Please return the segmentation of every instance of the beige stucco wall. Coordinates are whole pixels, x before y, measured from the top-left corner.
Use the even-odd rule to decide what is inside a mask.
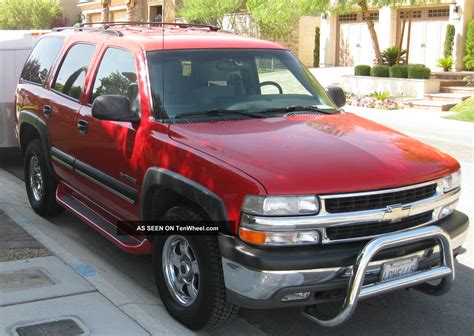
[[[128,16],[127,15],[127,10],[123,9],[125,10],[121,10],[111,11],[110,14],[110,20],[113,21],[127,21]]]
[[[77,0],[61,0],[60,3],[63,9],[63,12],[65,16],[69,18],[69,23],[72,25],[77,22],[78,22],[79,18],[79,16],[81,12],[77,5]]]
[[[176,10],[181,0],[136,0],[135,15],[135,20],[142,21],[150,21],[149,12],[149,7],[155,5],[159,5],[163,6],[164,20],[166,22],[174,22]],[[93,21],[101,21],[96,19],[96,15],[92,15],[91,11],[99,10],[103,7],[99,1],[93,2],[86,2],[78,4],[76,0],[61,0],[67,2],[72,2],[77,9],[78,14],[81,10],[85,11],[88,18]],[[123,7],[127,5],[128,0],[111,0],[110,2],[111,20],[126,20],[128,16],[122,13]],[[114,10],[114,7],[121,8]]]
[[[462,59],[464,55],[465,42],[467,31],[467,26],[470,19],[474,18],[474,0],[457,0],[457,4],[459,7],[457,15],[451,12],[452,18],[450,23],[454,25],[456,30],[455,37],[454,53],[455,63],[456,70],[462,70],[464,66]]]
[[[320,36],[320,58],[321,66],[336,66],[336,50],[338,46],[338,42],[337,40],[338,36],[337,31],[337,14],[333,13],[328,13],[326,17],[322,16],[320,23],[321,27]]]
[[[298,56],[305,66],[312,67],[314,59],[315,35],[315,31],[316,27],[320,25],[320,17],[312,16],[304,16],[300,18],[299,25],[298,53]]]

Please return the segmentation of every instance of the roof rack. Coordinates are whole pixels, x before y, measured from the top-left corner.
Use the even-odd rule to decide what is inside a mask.
[[[82,31],[93,32],[98,32],[111,35],[118,36],[123,36],[123,35],[120,31],[112,29],[108,29],[108,27],[85,27],[81,26],[75,27],[74,26],[70,27],[57,27],[52,29],[53,32],[58,32],[62,31],[71,30],[78,32],[84,32]]]
[[[151,27],[174,26],[181,28],[206,28],[212,31],[217,31],[221,30],[220,28],[215,26],[209,25],[200,24],[186,23],[180,23],[172,22],[174,23],[164,22],[152,22],[130,21],[113,21],[109,22],[100,22],[82,23],[81,26],[82,27],[86,25],[102,25],[104,29],[108,29],[112,26],[137,26],[148,25]]]
[[[165,26],[173,26],[185,29],[185,28],[189,28],[208,29],[211,31],[221,31],[220,27],[209,25],[186,23],[178,23],[146,22],[142,22],[117,21],[113,22],[99,22],[81,23],[80,26],[64,27],[57,27],[52,29],[53,32],[58,32],[68,30],[72,30],[77,32],[81,32],[85,31],[90,32],[98,32],[111,35],[118,36],[123,36],[123,33],[119,30],[113,29],[110,27],[117,26],[143,26],[147,25],[151,28],[159,28]],[[99,25],[96,27],[85,27],[91,25]]]

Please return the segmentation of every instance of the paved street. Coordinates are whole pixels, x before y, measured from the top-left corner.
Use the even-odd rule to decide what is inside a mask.
[[[50,221],[43,220],[34,214],[29,207],[22,182],[0,169],[0,209],[68,265],[86,265],[96,273],[86,278],[98,291],[151,334],[184,334],[185,330],[168,316],[158,297],[151,272],[151,261],[149,257],[135,256],[122,252],[106,239],[68,213],[64,213]],[[474,292],[471,287],[474,282],[474,238],[471,227],[465,252],[456,262],[457,270],[455,288],[444,297],[430,297],[414,291],[401,291],[362,302],[352,320],[345,325],[335,329],[324,329],[313,324],[300,316],[297,309],[285,309],[256,311],[242,309],[238,320],[229,327],[214,334],[261,334],[284,335],[290,332],[295,335],[329,334],[334,335],[378,335],[382,333],[392,335],[412,334],[423,335],[474,335],[474,322],[471,315],[474,310]],[[357,108],[357,113],[406,133],[451,154],[460,161],[463,167],[463,194],[459,208],[473,218],[473,176],[474,160],[473,156],[474,124],[442,119],[439,113],[408,111],[395,112],[383,111],[365,111]],[[21,162],[13,152],[7,160],[1,160],[1,167],[18,176],[22,175]]]

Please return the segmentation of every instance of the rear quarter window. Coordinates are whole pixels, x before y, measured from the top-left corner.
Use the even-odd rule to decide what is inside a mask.
[[[63,45],[63,39],[59,37],[44,37],[36,44],[22,70],[21,79],[34,83],[43,84],[47,78],[49,72],[54,61],[58,55]]]

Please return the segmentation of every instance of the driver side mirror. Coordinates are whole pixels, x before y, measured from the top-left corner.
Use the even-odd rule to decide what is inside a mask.
[[[346,103],[346,97],[344,92],[341,87],[333,85],[331,85],[327,87],[326,91],[329,96],[338,107],[343,107]]]
[[[92,105],[92,116],[100,120],[118,121],[127,122],[136,122],[140,121],[140,117],[135,112],[131,110],[129,98],[125,96],[121,95],[102,95],[95,98],[95,99]]]

